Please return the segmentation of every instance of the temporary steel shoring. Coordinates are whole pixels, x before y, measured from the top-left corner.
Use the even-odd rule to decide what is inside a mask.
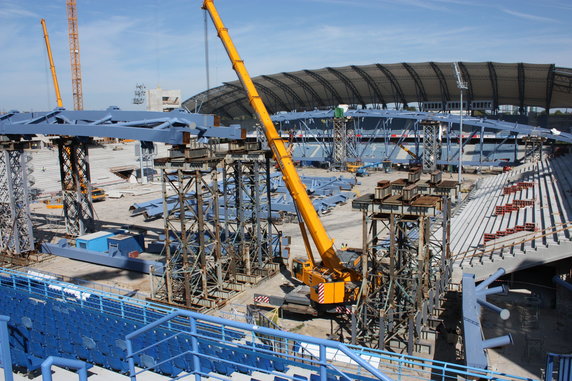
[[[525,157],[524,155],[525,160],[532,162],[537,162],[543,160],[543,143],[544,139],[537,137],[527,137],[524,139],[525,145]]]
[[[169,303],[184,305],[189,308],[199,309],[216,307],[222,300],[217,298],[215,293],[223,288],[223,268],[226,264],[221,260],[220,231],[216,225],[211,225],[207,220],[206,214],[210,211],[215,213],[214,218],[218,218],[218,192],[215,190],[217,171],[213,170],[204,174],[202,170],[189,168],[173,170],[161,168],[164,213],[166,269],[163,282],[159,284],[158,288],[153,294],[160,299],[166,299]],[[173,193],[177,196],[174,209],[167,210],[167,198],[169,193]],[[203,162],[204,168],[216,169],[217,162]],[[214,186],[208,185],[212,182],[204,179],[210,176]]]
[[[102,111],[70,111],[60,108],[46,112],[22,113],[11,111],[0,116],[0,134],[15,142],[28,140],[35,135],[59,135],[67,137],[58,143],[64,207],[67,235],[76,236],[89,231],[93,223],[93,212],[90,195],[91,189],[89,177],[88,150],[85,142],[80,143],[77,137],[105,137],[137,140],[147,142],[162,142],[175,145],[186,143],[191,135],[201,138],[219,138],[239,140],[244,137],[241,129],[237,127],[215,127],[213,115],[190,114],[184,110],[176,110],[171,113],[131,111],[121,111],[115,107]],[[3,237],[13,236],[12,227],[15,222],[11,221],[2,226],[0,233]],[[9,159],[6,163],[17,167],[4,169],[8,173],[17,174],[21,173],[19,163]],[[25,191],[29,192],[29,187],[25,185]]]
[[[278,237],[277,231],[271,219],[270,168],[270,158],[265,151],[255,151],[245,155],[228,153],[225,157],[223,171],[223,193],[225,197],[223,210],[224,216],[224,225],[223,246],[234,249],[232,264],[231,278],[240,282],[255,283],[277,270],[273,262],[273,238]],[[236,218],[231,217],[232,209],[236,210]],[[234,199],[234,209],[228,199]]]
[[[332,161],[335,168],[345,169],[346,165],[347,155],[347,136],[346,121],[344,117],[340,118],[333,118],[333,140]]]
[[[7,254],[20,255],[34,250],[34,242],[31,217],[29,207],[30,196],[29,191],[29,169],[27,165],[28,157],[23,149],[10,149],[0,148],[0,251]]]
[[[392,214],[382,213],[379,204],[372,203],[368,208],[363,210],[364,247],[368,256],[367,280],[363,292],[364,296],[357,305],[352,316],[352,343],[379,349],[389,349],[410,354],[414,352],[422,331],[441,303],[441,297],[446,289],[450,279],[451,271],[449,256],[449,237],[450,205],[447,197],[441,199],[442,210],[438,219],[434,222],[432,213],[424,214],[423,208],[418,208],[419,214]],[[437,237],[439,230],[443,234]]]
[[[270,153],[265,151],[249,151],[235,154],[230,152],[214,157],[186,160],[183,164],[175,160],[155,162],[161,170],[164,212],[166,269],[163,279],[154,290],[154,297],[195,309],[214,308],[223,304],[238,291],[242,290],[245,283],[256,283],[278,270],[273,262],[275,239],[279,237],[271,220],[270,195]],[[174,208],[167,207],[167,201],[173,194],[177,196]],[[222,172],[222,187],[218,186]]]
[[[66,230],[67,234],[71,236],[79,236],[92,231],[94,224],[94,213],[91,195],[92,191],[91,186],[90,174],[87,143],[76,138],[62,138],[57,140],[58,152],[62,190],[62,195],[64,215]]]
[[[441,152],[442,150],[440,136],[439,132],[440,126],[439,122],[435,121],[424,120],[421,123],[423,130],[423,149],[422,162],[423,172],[428,173],[435,171],[437,168],[437,162],[440,158]]]

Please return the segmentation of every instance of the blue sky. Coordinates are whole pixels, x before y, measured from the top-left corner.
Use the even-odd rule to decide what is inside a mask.
[[[279,72],[356,64],[437,61],[483,61],[553,63],[559,66],[572,67],[572,2],[567,0],[229,0],[217,0],[216,4],[252,76]],[[204,23],[200,0],[77,0],[85,109],[102,109],[114,104],[125,109],[143,109],[131,104],[136,83],[143,83],[149,88],[159,85],[165,89],[180,88],[185,99],[206,88],[204,56]],[[53,109],[55,102],[40,22],[41,17],[46,19],[65,107],[73,109],[65,0],[0,0],[0,111],[18,109],[24,111]],[[220,42],[216,36],[209,20],[211,87],[236,79]]]

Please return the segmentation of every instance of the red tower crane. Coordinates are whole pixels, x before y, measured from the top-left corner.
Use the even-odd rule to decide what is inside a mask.
[[[68,21],[68,26],[69,42],[71,65],[72,89],[73,93],[74,105],[74,110],[83,110],[82,78],[81,74],[80,53],[79,37],[78,32],[77,11],[76,0],[67,0],[66,5]]]

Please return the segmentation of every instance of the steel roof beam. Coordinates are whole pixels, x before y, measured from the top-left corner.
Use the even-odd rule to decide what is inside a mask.
[[[351,65],[351,68],[361,76],[364,81],[368,84],[373,91],[379,102],[380,103],[382,104],[384,109],[387,108],[387,104],[381,92],[381,91],[373,79],[369,74],[362,69],[354,65]]]
[[[305,107],[304,101],[292,90],[290,86],[289,86],[277,79],[266,75],[262,75],[262,78],[268,81],[277,86],[282,90],[293,98],[301,107]],[[295,108],[296,107],[291,107],[291,109]]]
[[[230,85],[231,84],[227,82],[223,82],[223,84],[232,87],[232,91],[223,92],[223,93],[212,98],[209,98],[208,103],[213,103],[218,102],[219,99],[228,97],[235,94],[236,92],[240,92],[242,93],[244,91],[242,87],[238,86],[234,86]],[[216,90],[217,88],[209,90],[208,91]]]
[[[562,142],[572,143],[572,133],[561,132],[556,135],[547,129],[539,127],[482,118],[463,116],[463,124],[476,127],[507,132],[513,134],[534,135]],[[357,118],[365,117],[380,118],[388,118],[420,120],[426,119],[439,121],[445,123],[460,123],[460,115],[444,113],[438,114],[426,112],[414,111],[390,110],[362,109],[364,110],[348,110],[345,115]],[[276,122],[315,118],[316,119],[333,118],[334,113],[333,110],[317,110],[313,111],[296,112],[273,115],[272,118]]]
[[[307,82],[300,78],[296,76],[289,73],[283,72],[282,74],[294,82],[301,87],[314,98],[319,106],[326,106],[326,103],[324,101],[318,94]]]
[[[334,68],[328,67],[326,69],[344,83],[347,89],[348,89],[352,92],[354,96],[362,106],[364,109],[366,106],[366,104],[363,99],[361,95],[355,86],[344,74]]]
[[[468,86],[468,97],[467,101],[468,107],[467,109],[469,110],[472,108],[471,105],[474,98],[473,93],[473,87],[471,77],[469,72],[463,62],[458,62],[458,64],[460,68],[463,75],[463,77],[466,82]]]
[[[255,86],[261,90],[259,91],[261,91],[273,99],[278,107],[282,108],[282,110],[275,110],[271,112],[271,113],[279,111],[291,111],[291,109],[274,91],[258,82],[254,82]]]
[[[572,78],[571,76],[563,75],[555,72],[554,89],[555,89],[561,92],[570,93],[568,94],[572,93]]]
[[[412,66],[407,63],[403,62],[402,65],[408,72],[413,80],[416,86],[417,95],[418,101],[419,103],[423,102],[427,102],[428,100],[425,89],[420,77],[416,71],[414,70]]]
[[[392,86],[394,93],[394,100],[396,104],[400,102],[402,103],[403,107],[407,107],[407,102],[403,92],[399,83],[391,71],[384,66],[380,64],[376,64],[376,66],[386,77],[390,82]]]
[[[524,64],[522,63],[518,63],[517,67],[518,73],[517,77],[518,79],[519,101],[519,113],[522,115],[526,114],[525,113],[525,106],[524,102],[525,96],[525,73]]]
[[[331,84],[331,83],[318,74],[312,71],[308,70],[304,70],[304,72],[319,82],[325,88],[329,91],[332,96],[334,101],[338,104],[340,104],[344,103],[341,96],[339,94]]]
[[[169,113],[157,112],[125,111],[110,110],[102,111],[77,111],[55,110],[50,112],[30,113],[19,113],[11,114],[11,117],[0,120],[0,135],[11,135],[16,137],[28,135],[59,135],[89,137],[105,137],[160,142],[171,144],[184,144],[186,134],[208,138],[212,137],[229,139],[233,140],[242,139],[241,129],[237,127],[214,127],[214,119],[213,115],[192,114],[182,111],[177,111]]]
[[[547,78],[546,99],[546,107],[545,105],[546,113],[546,117],[548,117],[550,108],[551,108],[552,95],[554,86],[555,78],[555,65],[551,65],[551,69],[549,71]]]
[[[487,62],[487,66],[489,71],[489,77],[491,82],[491,86],[493,95],[493,109],[494,111],[498,110],[499,104],[498,84],[498,80],[495,68],[493,63],[491,62]]]
[[[446,103],[450,101],[451,97],[449,91],[445,78],[441,70],[435,62],[430,62],[430,64],[435,73],[436,74],[440,84],[442,102],[443,104],[443,110],[445,109]]]
[[[243,110],[246,115],[253,116],[253,110],[248,108],[245,104],[247,102],[246,98],[242,97],[220,106],[210,111],[215,114],[223,113],[232,119],[234,117],[228,109],[235,106]]]

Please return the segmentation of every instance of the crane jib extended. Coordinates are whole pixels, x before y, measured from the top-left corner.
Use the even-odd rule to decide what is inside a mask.
[[[295,204],[321,257],[323,270],[331,277],[340,280],[352,279],[356,280],[356,272],[348,271],[337,256],[332,240],[328,235],[316,211],[296,170],[291,156],[279,134],[276,130],[268,112],[247,70],[233,43],[231,38],[216,9],[213,0],[204,0],[202,8],[208,11],[220,38],[232,63],[233,68],[236,72],[247,94],[249,101],[261,123],[269,145],[280,168]],[[324,283],[326,277],[320,277]],[[310,251],[307,256],[311,256]]]

